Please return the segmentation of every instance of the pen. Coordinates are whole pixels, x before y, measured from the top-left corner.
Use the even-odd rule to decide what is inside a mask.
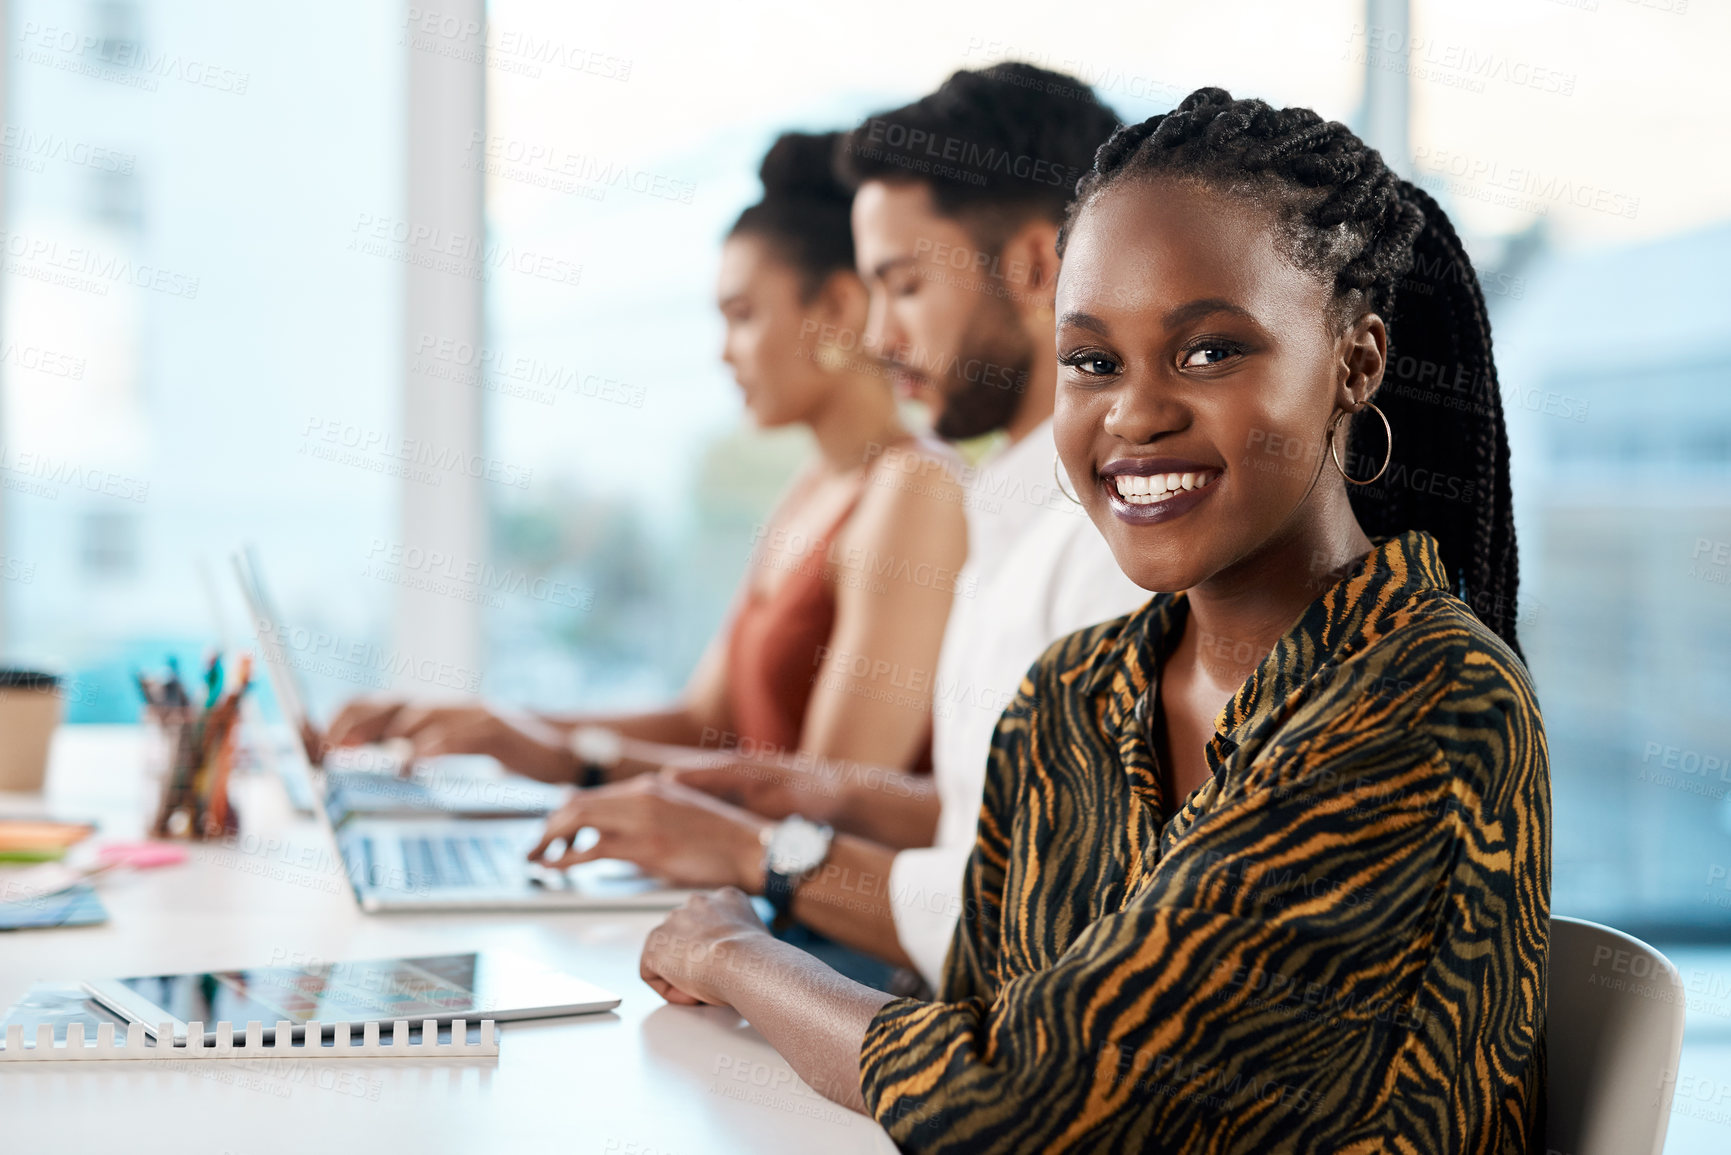
[[[169,677],[166,684],[168,704],[174,706],[183,706],[190,705],[191,700],[181,679],[178,658],[171,653],[167,658],[167,664],[169,671]]]
[[[207,664],[205,678],[207,693],[205,709],[210,711],[217,703],[221,693],[223,681],[223,666],[220,652],[213,652]]]
[[[240,702],[251,684],[252,654],[248,651],[241,653],[236,663],[234,687],[217,707],[215,727],[218,735],[211,742],[211,756],[216,762],[209,786],[209,804],[206,830],[210,836],[219,837],[226,832],[230,819],[228,781],[232,760],[232,753],[229,748],[229,736],[237,722]]]

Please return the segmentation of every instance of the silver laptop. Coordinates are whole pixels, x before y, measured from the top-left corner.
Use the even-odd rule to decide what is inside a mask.
[[[673,909],[693,892],[670,887],[620,860],[599,860],[559,872],[527,861],[527,854],[541,838],[546,813],[563,801],[566,789],[500,773],[491,758],[492,774],[458,774],[445,769],[457,760],[440,759],[404,778],[392,771],[399,762],[383,752],[360,747],[344,768],[325,768],[299,676],[277,642],[278,617],[262,583],[256,558],[249,549],[233,558],[245,602],[255,622],[260,657],[287,722],[308,741],[290,741],[286,756],[301,761],[315,799],[314,813],[331,834],[360,908],[368,912],[407,912],[544,909]]]

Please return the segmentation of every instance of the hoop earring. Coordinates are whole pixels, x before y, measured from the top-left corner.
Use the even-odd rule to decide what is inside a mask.
[[[1335,430],[1342,417],[1350,416],[1352,411],[1340,410],[1330,424],[1328,431],[1328,438],[1331,457],[1344,480],[1353,485],[1368,485],[1379,479],[1386,471],[1392,459],[1392,429],[1385,414],[1371,402],[1366,402],[1364,407],[1373,410],[1384,424],[1387,443],[1387,450],[1383,464],[1376,474],[1365,480],[1356,480],[1346,474],[1340,460],[1334,439]]]
[[[1061,494],[1078,506],[1082,505],[1081,500],[1064,487],[1059,469],[1060,461],[1055,453],[1052,468],[1055,486]]]

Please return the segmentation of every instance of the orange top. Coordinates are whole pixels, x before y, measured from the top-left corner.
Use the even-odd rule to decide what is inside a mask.
[[[836,614],[835,585],[829,578],[830,546],[855,511],[870,473],[868,469],[836,521],[798,557],[784,580],[767,595],[748,584],[734,618],[727,651],[727,684],[733,727],[740,744],[791,752],[800,749],[805,717],[813,688],[823,671],[825,649],[832,635]],[[916,770],[929,766],[929,741],[923,745]]]

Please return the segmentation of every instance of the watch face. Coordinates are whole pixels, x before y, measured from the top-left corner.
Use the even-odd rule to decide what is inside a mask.
[[[576,729],[571,736],[571,748],[578,758],[585,762],[610,768],[622,760],[624,749],[623,739],[617,732],[604,727],[584,726]]]
[[[790,875],[803,874],[813,869],[821,863],[829,848],[831,833],[828,828],[796,816],[783,821],[774,831],[768,849],[769,865],[779,873]]]

